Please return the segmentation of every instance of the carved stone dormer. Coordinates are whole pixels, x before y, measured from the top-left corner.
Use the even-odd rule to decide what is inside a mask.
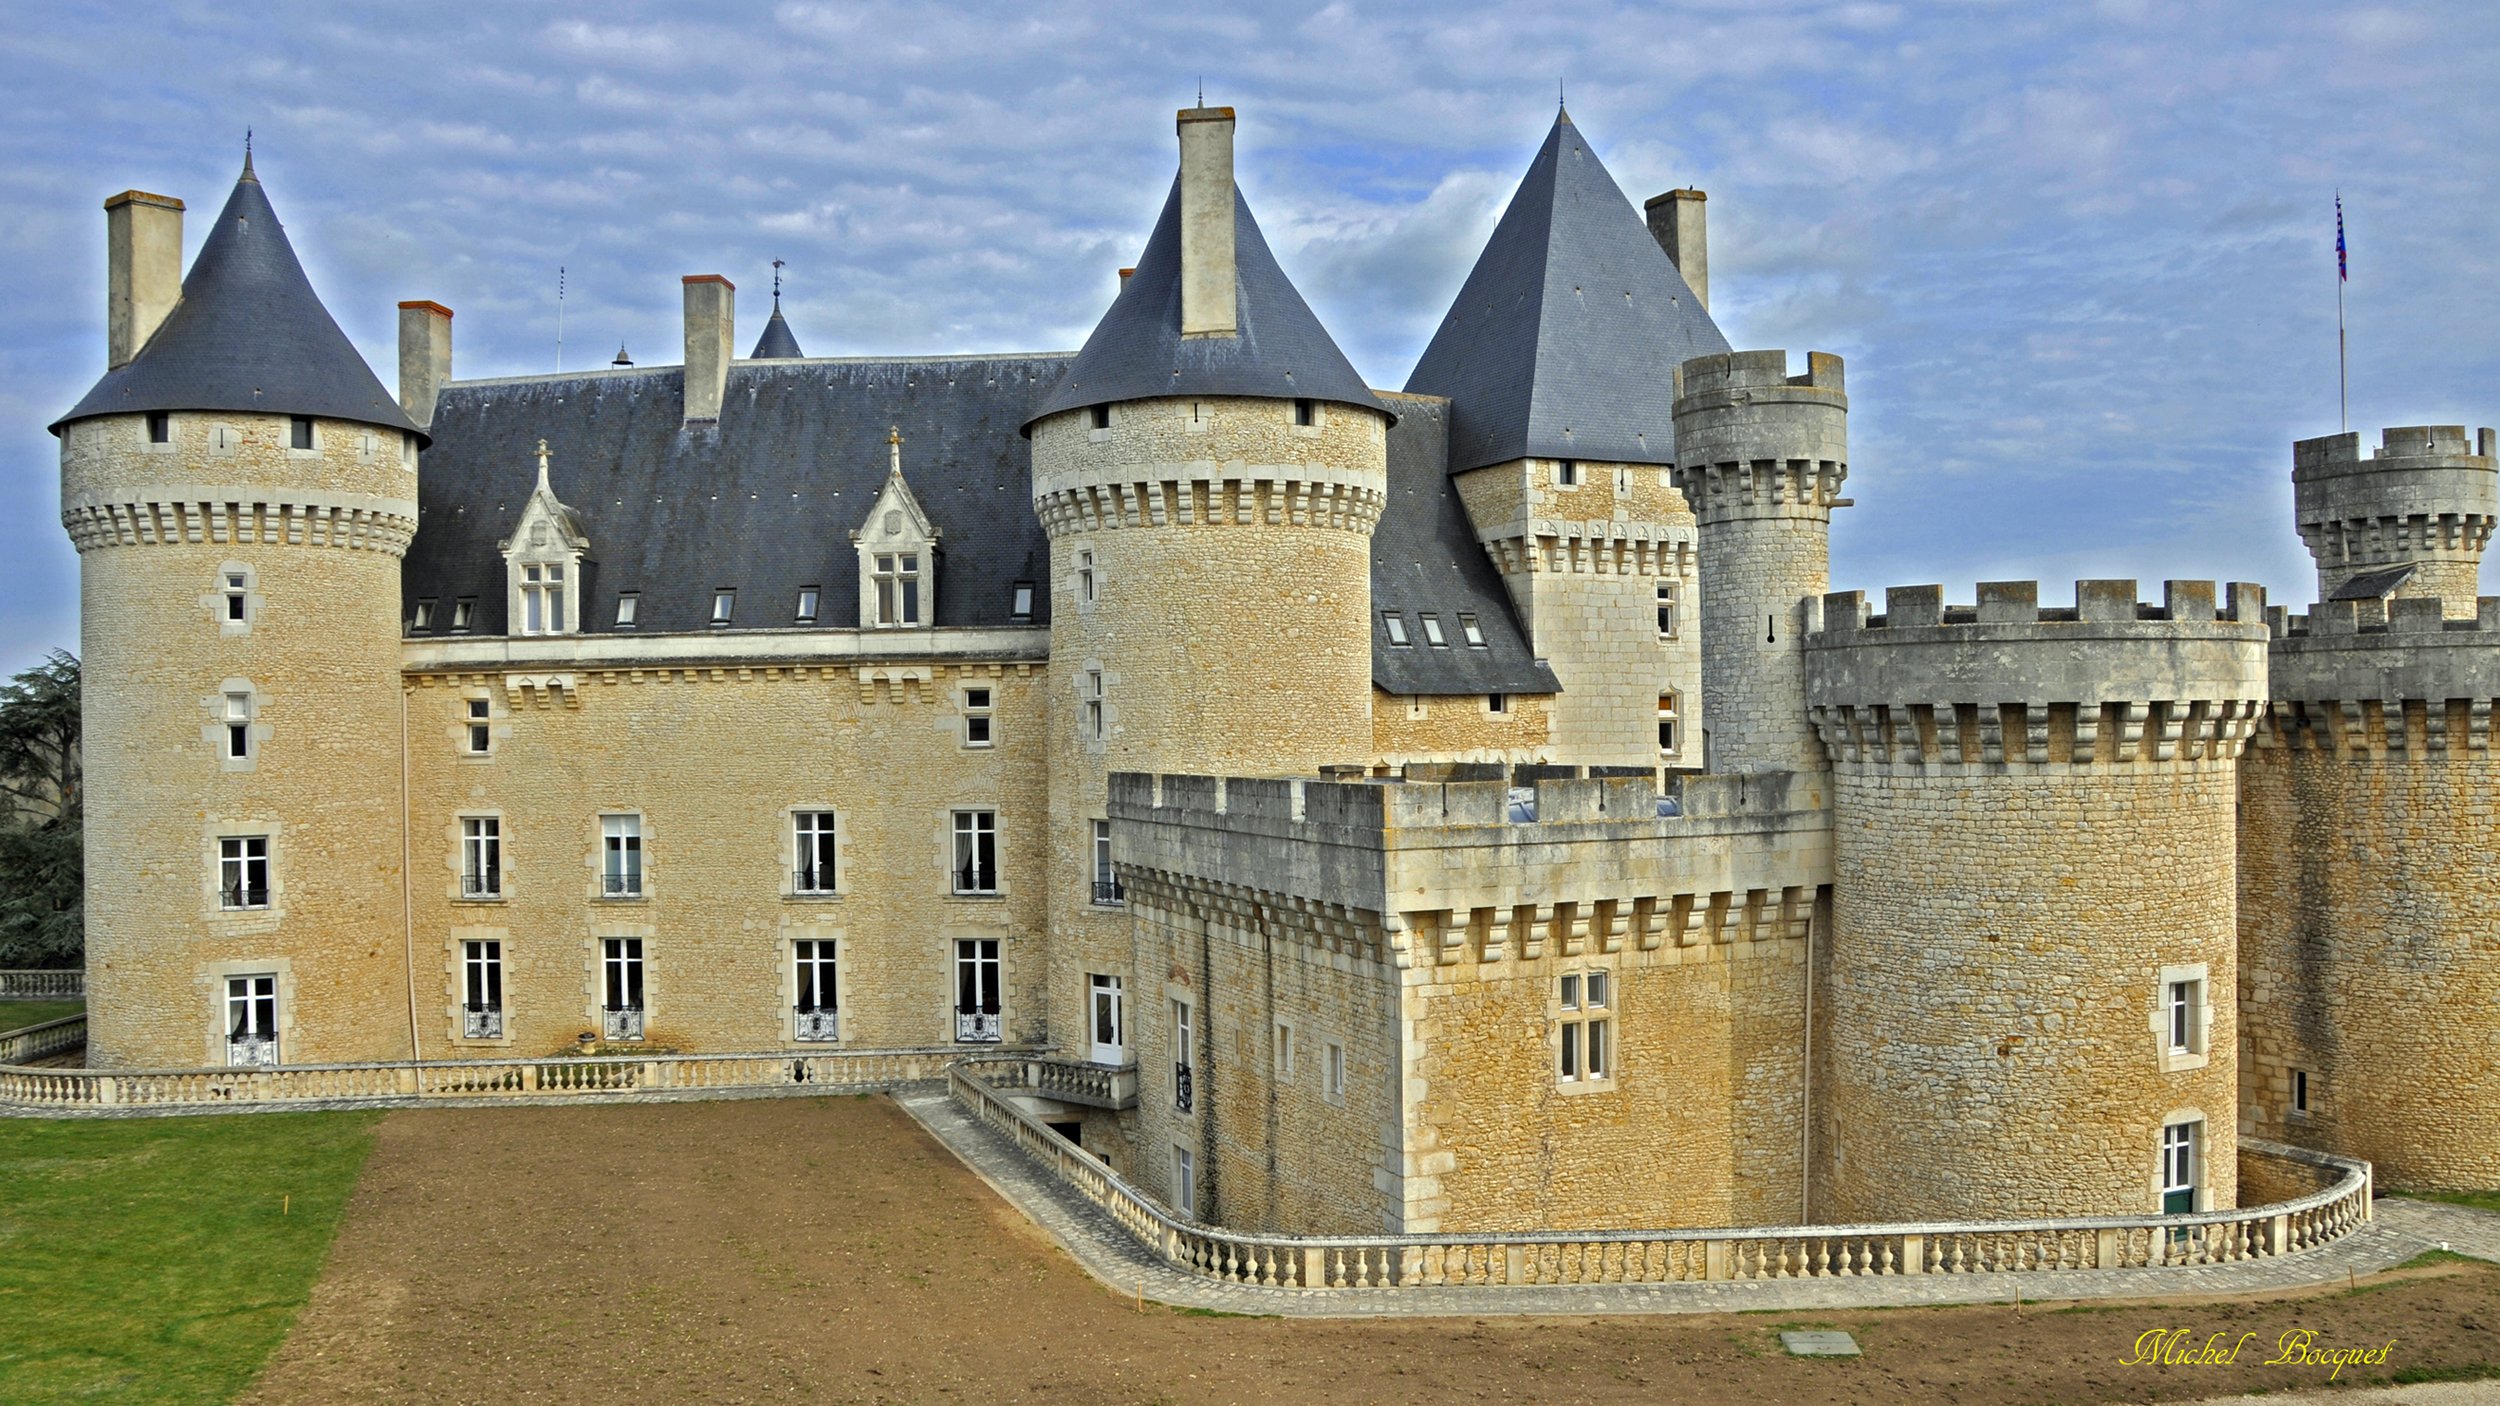
[[[499,544],[507,565],[509,635],[571,634],[579,629],[585,591],[583,557],[591,545],[574,511],[557,498],[549,484],[549,450],[543,438],[537,446],[538,477],[535,489],[521,511],[512,535]]]
[[[895,429],[889,433],[889,474],[861,528],[851,534],[859,556],[861,625],[867,629],[927,628],[932,621],[940,534],[904,480],[900,459],[902,438]]]

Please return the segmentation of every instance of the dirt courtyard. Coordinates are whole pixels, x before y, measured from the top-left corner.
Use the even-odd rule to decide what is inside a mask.
[[[2321,1345],[2396,1346],[2379,1372],[2452,1368],[2500,1359],[2500,1271],[2474,1263],[2442,1266],[2254,1304],[2169,1301],[2064,1311],[1999,1306],[1822,1315],[1306,1321],[1189,1315],[1104,1290],[885,1098],[411,1111],[387,1117],[311,1304],[247,1401],[262,1406],[350,1403],[877,1403],[1524,1402],[1733,1400],[1757,1406],[1836,1402],[2028,1403],[2182,1400],[2322,1383],[2324,1369],[2121,1366],[2148,1329],[2186,1327],[2196,1337],[2310,1328]],[[1855,1362],[1787,1359],[1774,1330],[1807,1323],[1853,1330],[1866,1354]]]

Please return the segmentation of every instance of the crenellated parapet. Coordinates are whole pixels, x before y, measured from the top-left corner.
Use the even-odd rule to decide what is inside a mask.
[[[2500,597],[2484,596],[2472,617],[2448,618],[2438,598],[2405,598],[2322,602],[2305,615],[2269,610],[2271,715],[2260,745],[2305,746],[2344,757],[2416,752],[2438,755],[2452,748],[2480,752],[2490,747],[2493,705],[2500,697]]]
[[[1716,354],[1686,361],[1676,372],[1677,460],[1674,482],[1703,524],[1757,517],[1803,517],[1827,523],[1831,509],[1849,505],[1839,492],[1847,477],[1846,398],[1842,358],[1825,353],[1807,353],[1808,371],[1790,377],[1785,350]]]
[[[239,498],[209,488],[169,489],[130,501],[69,503],[63,507],[62,524],[80,553],[108,547],[215,544],[303,546],[404,554],[418,525],[415,504],[306,490],[293,495],[294,501]]]
[[[2229,763],[2237,757],[2260,720],[2267,694],[2263,588],[2234,582],[2219,603],[2213,582],[2170,581],[2159,604],[2138,601],[2133,581],[2081,581],[2072,607],[2041,607],[2036,582],[1982,582],[1976,606],[1947,606],[1940,586],[1892,587],[1882,614],[1869,614],[1863,592],[1828,593],[1805,647],[1810,714],[1827,753],[1844,770]]]
[[[2475,597],[2480,560],[2500,516],[2500,466],[2493,429],[2483,428],[2471,438],[2463,425],[2388,427],[2376,448],[2364,454],[2360,434],[2350,432],[2295,442],[2293,477],[2297,529],[2317,565],[2319,600],[2379,602],[2391,597],[2442,599],[2454,615]]]

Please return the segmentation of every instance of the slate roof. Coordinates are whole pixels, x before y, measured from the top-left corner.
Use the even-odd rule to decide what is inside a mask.
[[[508,627],[501,541],[510,535],[536,484],[535,442],[544,436],[551,451],[550,483],[586,533],[584,634],[612,631],[618,593],[639,593],[637,635],[705,630],[715,589],[737,589],[733,629],[793,628],[799,588],[821,588],[817,628],[858,626],[858,560],[849,534],[861,526],[888,474],[888,427],[901,430],[904,476],[939,529],[933,621],[938,626],[1046,625],[1049,591],[1037,588],[1031,621],[1011,617],[1013,582],[1047,583],[1047,543],[1030,499],[1030,443],[1017,432],[1030,405],[1069,365],[1068,353],[1032,355],[732,362],[720,424],[688,431],[682,423],[683,368],[668,366],[450,384],[440,395],[420,479],[420,523],[403,571],[404,600],[436,599],[432,638],[446,634],[455,599],[476,599],[472,636],[504,635]]]
[[[1370,547],[1374,686],[1398,695],[1561,692],[1552,670],[1533,657],[1505,586],[1479,541],[1447,471],[1448,402],[1431,397],[1391,396],[1390,407],[1400,417],[1387,436],[1388,500]],[[1418,617],[1435,612],[1444,630],[1447,647],[1429,646]],[[1473,614],[1487,641],[1483,649],[1469,647],[1456,617]],[[1402,647],[1389,643],[1384,616],[1401,613],[1410,643]]]
[[[415,433],[425,440],[344,335],[313,291],[249,161],[183,282],[181,299],[133,360],[106,373],[76,406],[49,427],[57,435],[65,424],[87,417],[135,412],[218,410],[321,416]]]
[[[1029,415],[1025,427],[1052,414],[1099,404],[1155,397],[1199,395],[1310,399],[1384,409],[1278,265],[1237,186],[1235,190],[1237,336],[1183,338],[1180,332],[1179,181],[1177,177],[1137,265],[1064,377]]]
[[[1673,461],[1672,372],[1685,358],[1730,350],[1729,344],[1646,227],[1645,222],[1564,113],[1559,116],[1405,388],[1453,400],[1449,469],[1454,473],[1525,457],[1665,464]]]
[[[751,354],[751,359],[796,359],[804,356],[783,314],[776,296],[770,317]]]
[[[2407,565],[2358,574],[2350,578],[2328,597],[2330,601],[2378,600],[2387,598],[2409,581],[2415,573],[2415,566]]]

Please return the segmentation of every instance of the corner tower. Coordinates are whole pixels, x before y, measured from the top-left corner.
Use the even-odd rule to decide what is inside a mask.
[[[2437,599],[2446,617],[2472,617],[2482,557],[2500,513],[2500,479],[2491,429],[2472,442],[2463,426],[2403,426],[2384,430],[2380,446],[2365,456],[2357,432],[2295,442],[2293,477],[2297,529],[2317,565],[2319,602]]]
[[[1839,493],[1849,471],[1843,361],[1837,356],[1809,352],[1804,375],[1789,376],[1785,351],[1753,351],[1694,357],[1675,370],[1676,484],[1698,518],[1700,568],[1705,587],[1700,612],[1705,766],[1713,772],[1822,771],[1826,766],[1806,712],[1804,641],[1810,609],[1828,586],[1830,513],[1850,502]]]
[[[398,601],[400,560],[416,524],[417,454],[425,439],[373,375],[313,293],[249,161],[175,299],[149,293],[179,266],[179,202],[115,197],[111,280],[112,368],[60,422],[63,521],[82,559],[90,1063],[125,1068],[406,1058],[411,1052],[403,915]],[[122,225],[136,214],[159,223],[146,240],[123,240]]]

